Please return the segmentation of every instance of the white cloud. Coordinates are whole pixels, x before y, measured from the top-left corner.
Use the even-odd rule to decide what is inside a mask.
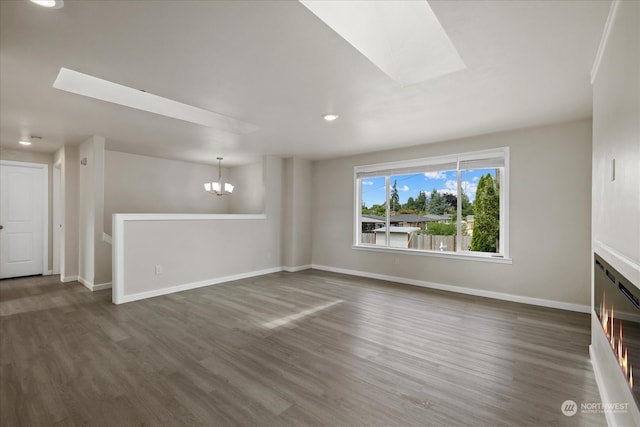
[[[475,197],[477,190],[477,183],[473,183],[468,181],[463,181],[461,184],[462,189],[467,195],[472,202],[475,198]]]
[[[436,190],[441,194],[451,194],[456,195],[457,193],[457,181],[455,180],[447,180],[445,183],[445,188]]]
[[[473,201],[477,190],[477,184],[469,181],[462,181],[461,185],[463,193],[466,193],[470,200]],[[448,180],[445,184],[445,188],[440,189],[436,190],[441,194],[450,194],[457,195],[457,180]]]
[[[479,181],[480,177],[476,176],[475,178],[474,176],[472,180],[475,182],[475,181]]]
[[[444,172],[438,171],[434,171],[436,172],[428,172],[424,173],[424,176],[429,179],[436,179],[440,180],[441,179],[446,179],[446,175]]]
[[[374,182],[372,181],[362,181],[362,185],[374,185]]]
[[[405,192],[409,191],[410,188],[406,185],[404,185],[398,189],[400,190],[398,191],[402,191]]]

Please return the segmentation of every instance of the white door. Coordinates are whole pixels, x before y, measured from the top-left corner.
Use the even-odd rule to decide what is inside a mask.
[[[13,162],[1,162],[0,171],[0,278],[6,278],[40,274],[44,274],[46,216],[45,209],[46,205],[45,201],[47,184],[47,165]]]

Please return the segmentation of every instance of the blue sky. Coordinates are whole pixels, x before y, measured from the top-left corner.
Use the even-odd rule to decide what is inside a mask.
[[[441,193],[446,193],[457,194],[457,173],[454,169],[449,171],[435,172],[431,172],[407,175],[391,176],[390,186],[397,180],[397,186],[400,199],[400,203],[405,203],[409,197],[417,198],[420,191],[424,191],[429,195],[434,188]],[[370,207],[374,204],[383,204],[385,201],[385,182],[384,177],[378,177],[376,178],[366,178],[362,179],[362,197],[366,206]],[[489,173],[495,178],[495,169],[475,169],[462,172],[462,188],[472,202],[474,201],[477,188],[477,184],[481,176]]]

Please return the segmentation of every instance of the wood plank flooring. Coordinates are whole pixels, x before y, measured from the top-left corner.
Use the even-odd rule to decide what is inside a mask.
[[[78,283],[60,284],[57,276],[0,280],[0,426],[180,426],[184,425],[235,426],[606,426],[604,415],[580,413],[568,418],[559,410],[563,401],[573,399],[577,404],[600,401],[588,355],[589,315],[474,297],[313,270],[294,273],[278,273],[121,305],[112,305],[110,291],[90,292]]]

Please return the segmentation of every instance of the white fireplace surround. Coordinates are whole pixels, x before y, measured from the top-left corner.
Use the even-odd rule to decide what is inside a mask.
[[[640,148],[637,142],[640,138],[640,129],[637,119],[640,115],[638,72],[640,68],[640,2],[613,0],[591,75],[593,91],[592,193],[591,218],[592,253],[596,253],[636,287],[640,287],[640,223],[636,220],[640,215],[640,194],[637,189],[640,182],[640,172],[637,167],[640,160]],[[640,412],[594,310],[592,310],[590,355],[603,404],[628,403],[626,411],[604,411],[610,426],[640,426]],[[594,274],[592,268],[592,308],[595,299],[593,283]]]
[[[626,406],[626,410],[616,413],[612,411],[605,411],[605,415],[610,426],[640,425],[640,411],[636,404],[633,394],[626,380],[622,374],[620,367],[593,306],[591,314],[591,322],[592,340],[590,348],[590,357],[603,404],[621,404]],[[620,260],[620,254],[616,253],[606,246],[598,242],[594,242],[595,253],[612,266],[625,266],[627,271],[633,275],[626,278],[637,277],[640,273],[640,266],[628,260]],[[595,303],[595,295],[592,295],[592,307]],[[618,269],[618,273],[625,275],[622,271]],[[638,288],[637,280],[633,285]]]

